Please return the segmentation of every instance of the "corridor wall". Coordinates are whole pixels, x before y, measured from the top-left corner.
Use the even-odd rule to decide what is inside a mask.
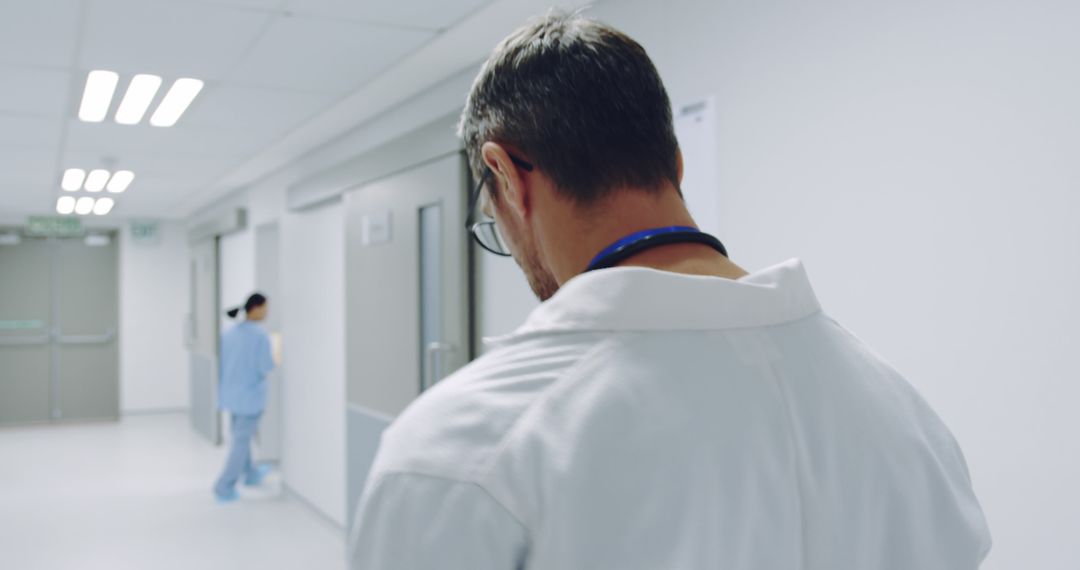
[[[803,260],[825,310],[879,352],[917,387],[958,437],[996,542],[983,570],[1022,568],[1071,570],[1080,558],[1080,511],[1070,506],[1080,504],[1080,459],[1075,434],[1079,433],[1080,363],[1077,359],[1080,276],[1073,245],[1079,243],[1080,179],[1080,77],[1074,71],[1080,40],[1072,24],[1080,18],[1080,3],[1051,0],[1024,2],[778,2],[760,3],[626,0],[601,3],[590,14],[621,28],[646,46],[677,105],[715,95],[720,235],[735,261],[752,272],[796,256]]]

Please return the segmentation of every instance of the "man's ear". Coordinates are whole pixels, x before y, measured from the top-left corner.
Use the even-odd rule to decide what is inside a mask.
[[[521,172],[510,157],[508,150],[500,144],[492,142],[485,142],[481,149],[482,160],[493,173],[492,184],[497,186],[491,189],[500,193],[497,200],[504,201],[511,211],[522,218],[526,218],[530,210],[529,191]]]

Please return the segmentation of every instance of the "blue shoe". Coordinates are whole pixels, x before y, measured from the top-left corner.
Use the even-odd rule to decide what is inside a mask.
[[[220,504],[224,504],[233,502],[239,500],[239,495],[235,489],[233,489],[223,494],[216,491],[214,493],[216,501]]]
[[[259,464],[245,477],[244,484],[247,486],[257,486],[261,484],[265,478],[273,469],[271,465],[265,464]]]

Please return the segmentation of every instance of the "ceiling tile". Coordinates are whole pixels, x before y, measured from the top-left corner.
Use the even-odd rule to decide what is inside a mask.
[[[125,197],[131,195],[133,199],[146,200],[155,200],[160,201],[164,199],[174,200],[182,194],[198,190],[192,187],[196,182],[188,181],[166,176],[144,176],[139,181],[139,187],[125,193]]]
[[[151,179],[138,188],[134,188],[116,197],[118,205],[122,203],[127,207],[133,207],[141,209],[148,209],[155,208],[161,211],[163,206],[168,207],[197,189],[187,184],[174,182],[169,180],[161,181]]]
[[[314,15],[335,18],[344,18],[374,23],[381,23],[438,30],[446,29],[483,6],[489,4],[492,0],[413,0],[409,1],[393,0],[290,0],[288,8],[296,14]]]
[[[0,213],[19,212],[31,212],[39,214],[46,214],[54,212],[56,195],[49,188],[38,185],[28,185],[21,181],[0,177],[0,196],[2,196],[2,204],[0,204]]]
[[[61,136],[62,119],[58,118],[28,115],[0,113],[0,145],[19,145],[31,147],[51,147],[55,149],[59,147]]]
[[[165,200],[146,203],[139,201],[117,203],[110,215],[114,219],[151,219],[178,220],[184,218],[183,211],[177,208],[177,202],[172,200]]]
[[[266,133],[283,134],[336,101],[334,96],[314,93],[221,85],[207,87],[183,118],[183,125],[232,129],[255,128]]]
[[[69,68],[73,63],[76,45],[80,4],[79,0],[32,0],[3,3],[3,14],[0,18],[0,62]]]
[[[289,0],[202,0],[202,3],[234,7],[274,11],[282,10],[288,4]]]
[[[59,187],[60,174],[56,172],[56,152],[53,148],[45,147],[35,148],[20,146],[12,147],[0,145],[0,173],[6,184],[0,188],[3,192],[7,192],[11,187],[11,183],[16,182],[22,185],[28,185],[35,188],[46,188]]]
[[[59,118],[74,113],[69,109],[71,72],[28,67],[0,65],[0,76],[4,77],[3,87],[0,91],[0,112],[19,113],[50,116]]]
[[[63,154],[63,168],[70,167],[88,169],[103,167],[131,170],[136,176],[131,188],[143,187],[152,179],[163,179],[189,184],[204,181],[208,178],[217,175],[236,163],[239,159],[207,155],[190,156],[190,155],[130,153],[124,155],[111,164],[104,162],[99,154],[91,152],[69,151]]]
[[[82,69],[110,69],[127,76],[120,79],[123,86],[133,73],[151,73],[163,76],[168,81],[185,75],[205,80],[217,79],[229,70],[258,36],[273,14],[214,5],[183,2],[162,2],[147,0],[96,0],[89,4],[84,39],[79,62]]]
[[[170,128],[157,128],[146,125],[129,126],[108,122],[95,124],[84,123],[72,118],[68,125],[68,134],[66,150],[91,152],[103,157],[111,157],[122,161],[127,154],[162,154],[229,157],[236,158],[245,157],[273,142],[271,136],[253,129],[221,129],[199,128],[190,125]]]
[[[358,88],[393,63],[435,37],[433,32],[398,30],[343,21],[297,17],[281,17],[274,22],[253,49],[230,77],[231,82],[260,87],[277,87],[341,95]]]
[[[209,181],[205,180],[198,182],[185,182],[166,177],[147,177],[141,180],[137,179],[138,186],[133,185],[131,189],[117,197],[117,214],[122,215],[167,215],[180,203],[202,188]],[[123,208],[119,209],[122,204]]]

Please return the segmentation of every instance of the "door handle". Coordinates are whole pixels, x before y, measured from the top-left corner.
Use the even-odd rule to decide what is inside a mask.
[[[8,337],[0,337],[0,346],[30,346],[48,344],[50,340],[50,335],[38,335],[36,336]]]
[[[196,336],[194,317],[192,313],[189,313],[185,315],[183,326],[183,344],[186,349],[193,350],[195,346]]]
[[[69,335],[57,334],[56,338],[59,344],[85,345],[100,344],[106,344],[112,341],[116,336],[116,332],[114,328],[109,328],[104,334],[94,335]]]
[[[445,353],[456,351],[454,345],[448,343],[432,342],[426,348],[426,358],[425,377],[422,379],[421,392],[425,391],[443,378],[442,368],[443,360],[441,356]]]

